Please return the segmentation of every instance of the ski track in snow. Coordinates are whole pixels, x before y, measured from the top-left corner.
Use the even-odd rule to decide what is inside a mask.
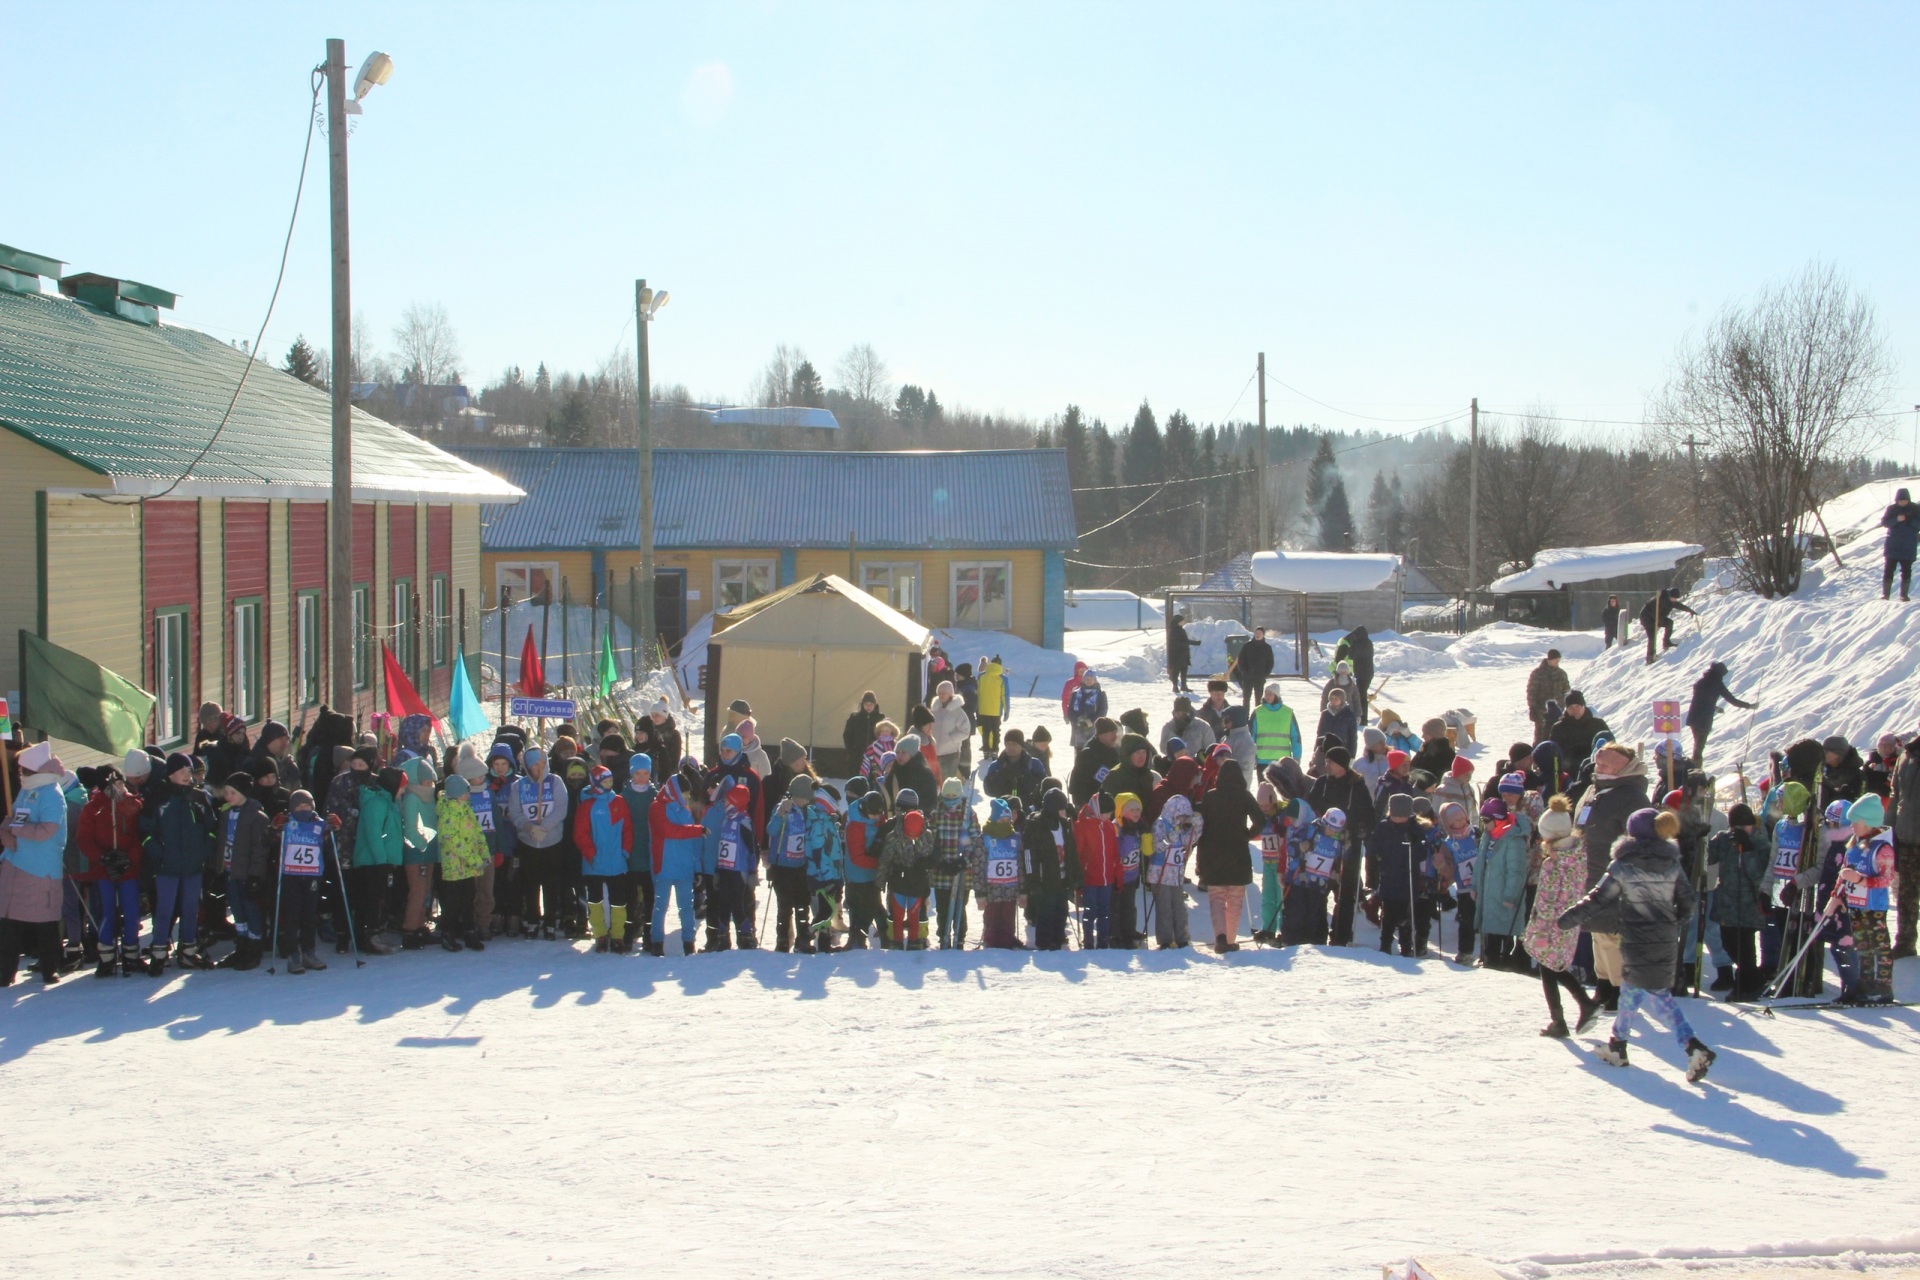
[[[1590,1047],[1535,1036],[1545,1016],[1536,980],[1354,949],[1134,952],[599,956],[556,943],[497,942],[483,956],[415,953],[300,977],[224,973],[21,985],[0,994],[0,1086],[11,1100],[0,1142],[0,1251],[11,1275],[138,1274],[600,1276],[644,1270],[799,1280],[881,1270],[941,1277],[1239,1275],[1374,1277],[1381,1263],[1431,1249],[1536,1260],[1827,1238],[1863,1220],[1890,1231],[1920,1220],[1919,1127],[1902,1105],[1920,1086],[1920,1014],[1910,1008],[1755,1017],[1700,1000],[1684,1007],[1721,1058],[1702,1087],[1686,1085],[1671,1038],[1642,1021],[1627,1071],[1597,1065]],[[1593,638],[1512,629],[1481,634],[1457,662],[1437,637],[1382,643],[1386,700],[1411,721],[1464,705],[1479,715],[1478,778],[1526,730],[1524,678],[1546,644],[1560,642],[1576,687],[1591,676]],[[1144,706],[1157,735],[1172,696],[1153,674],[1159,633],[1078,633],[1068,643],[1103,670],[1113,712]],[[1072,763],[1057,698],[1073,658],[1002,642],[1017,692],[1011,724],[1055,730],[1057,773]],[[1920,966],[1899,964],[1902,997],[1920,996]],[[993,641],[965,636],[948,650],[964,661]],[[1304,712],[1313,705],[1307,685],[1287,681],[1286,698]],[[1190,923],[1206,935],[1205,901],[1194,901]]]

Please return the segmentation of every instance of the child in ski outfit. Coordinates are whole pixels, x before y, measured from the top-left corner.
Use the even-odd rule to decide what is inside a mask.
[[[1858,982],[1853,992],[1843,992],[1842,1000],[1868,1004],[1887,1004],[1893,1001],[1891,948],[1886,922],[1895,870],[1896,849],[1891,831],[1887,829],[1883,803],[1880,796],[1870,793],[1851,803],[1847,812],[1852,834],[1845,846],[1838,879],[1848,917],[1852,944],[1857,954]]]
[[[589,786],[578,796],[573,838],[579,854],[587,895],[587,920],[595,952],[626,951],[626,913],[631,900],[630,855],[632,812],[625,795],[615,787],[615,774],[603,764],[589,769]]]
[[[1282,882],[1285,876],[1288,820],[1282,809],[1279,794],[1271,782],[1263,780],[1256,789],[1255,799],[1265,820],[1257,834],[1261,847],[1260,888],[1261,918],[1251,936],[1255,942],[1268,944],[1275,943],[1282,922],[1283,900]]]
[[[1113,798],[1097,792],[1081,810],[1074,823],[1073,838],[1079,856],[1083,880],[1082,898],[1083,949],[1105,949],[1115,945],[1113,930],[1113,895],[1121,875],[1118,826],[1113,817]]]
[[[1153,837],[1150,826],[1144,821],[1142,803],[1138,795],[1122,791],[1114,796],[1120,876],[1115,889],[1113,915],[1118,947],[1136,948],[1145,940],[1139,926],[1138,896],[1144,855],[1151,855]]]
[[[998,797],[992,799],[973,867],[973,886],[983,905],[982,945],[991,948],[1017,948],[1022,946],[1017,934],[1017,915],[1021,876],[1021,843],[1011,805],[1007,799]]]
[[[846,906],[849,924],[849,947],[864,949],[868,946],[869,932],[878,927],[881,941],[884,946],[888,917],[882,902],[877,878],[881,826],[885,813],[885,798],[879,793],[865,789],[865,780],[857,778],[848,783],[850,807],[844,831],[847,872]]]
[[[267,936],[262,897],[270,904],[279,883],[279,840],[274,836],[267,813],[251,794],[252,782],[243,771],[229,775],[220,795],[224,803],[220,821],[222,860],[227,876],[227,896],[233,915],[236,935],[234,952],[217,966],[245,970],[255,967]],[[281,942],[279,955],[287,955],[286,944]]]
[[[688,771],[670,776],[649,808],[650,846],[655,895],[648,953],[656,957],[664,956],[665,915],[670,897],[677,899],[684,954],[692,955],[696,944],[696,916],[692,886],[703,860],[706,828],[698,822],[705,810],[704,783]]]
[[[937,895],[939,943],[942,949],[964,948],[967,931],[967,874],[973,853],[981,839],[980,823],[972,807],[966,800],[965,785],[960,777],[950,777],[941,782],[940,801],[932,817],[937,848],[936,869],[939,879]]]
[[[708,896],[708,950],[726,950],[736,942],[742,950],[756,949],[754,887],[759,876],[749,788],[738,783],[726,791],[723,803],[709,808],[703,823],[707,830],[705,860],[712,883]],[[796,776],[794,784],[805,780]]]
[[[494,905],[487,918],[477,920],[479,932],[487,937],[503,930],[517,935],[520,928],[518,883],[509,864],[514,855],[515,843],[510,811],[515,759],[512,746],[504,741],[491,746],[486,759],[486,775],[480,783],[470,786],[469,802],[486,840],[492,872],[491,895]]]
[[[177,751],[167,757],[165,781],[157,790],[157,800],[143,813],[143,830],[149,835],[148,861],[154,873],[156,897],[151,936],[142,957],[149,972],[158,977],[164,970],[177,911],[181,937],[175,961],[183,968],[210,968],[197,943],[203,874],[209,856],[216,851],[218,825],[210,795],[192,783],[193,759]]]
[[[1341,809],[1331,807],[1322,814],[1302,825],[1296,833],[1290,830],[1285,849],[1286,862],[1283,874],[1283,909],[1279,939],[1281,945],[1325,944],[1328,939],[1328,895],[1341,876],[1347,847],[1347,817]]]
[[[288,974],[327,969],[316,953],[320,882],[325,869],[324,850],[329,824],[316,813],[313,796],[304,789],[291,793],[278,844],[278,894],[281,909],[276,927],[276,949],[288,958]]]
[[[492,867],[492,857],[486,836],[472,803],[476,791],[468,778],[455,772],[447,777],[435,810],[440,858],[441,944],[446,951],[485,950],[484,929],[476,904],[485,872]]]
[[[1762,821],[1770,821],[1770,836],[1773,850],[1769,873],[1771,906],[1760,939],[1760,968],[1763,981],[1771,978],[1781,962],[1783,948],[1790,957],[1794,948],[1785,948],[1790,926],[1797,915],[1810,919],[1812,915],[1802,910],[1802,902],[1817,882],[1821,851],[1816,840],[1809,840],[1805,818],[1811,797],[1807,787],[1795,780],[1771,790],[1762,805]]]
[[[1196,846],[1202,829],[1202,820],[1185,793],[1176,793],[1167,800],[1154,827],[1152,851],[1147,860],[1146,873],[1156,942],[1161,949],[1186,947],[1190,945],[1185,879],[1186,862]]]
[[[403,948],[419,948],[428,942],[427,924],[435,869],[438,864],[437,832],[434,826],[437,778],[432,763],[426,757],[416,756],[404,760],[400,766],[408,783],[400,799],[400,816],[403,840],[402,873],[407,888],[402,939]]]
[[[1475,875],[1478,867],[1478,837],[1472,827],[1469,807],[1454,801],[1440,805],[1437,823],[1430,839],[1444,848],[1452,870],[1452,883],[1456,904],[1456,916],[1459,935],[1456,962],[1464,964],[1472,961],[1477,947]]]
[[[624,944],[630,950],[651,940],[651,926],[655,897],[652,869],[650,814],[657,791],[652,781],[653,762],[649,754],[635,753],[629,759],[627,782],[623,792],[630,819],[626,828],[630,891]]]
[[[883,832],[879,871],[886,884],[892,921],[891,948],[926,950],[926,941],[920,936],[919,921],[929,887],[931,866],[936,854],[936,843],[918,806],[918,796],[908,787],[896,796],[903,810],[888,822]]]
[[[776,951],[809,953],[813,950],[807,879],[807,840],[806,819],[802,807],[790,797],[781,800],[769,823],[768,876],[775,900]]]
[[[890,720],[883,719],[875,725],[875,738],[863,755],[860,766],[860,774],[872,785],[877,785],[889,772],[897,743],[898,727]]]

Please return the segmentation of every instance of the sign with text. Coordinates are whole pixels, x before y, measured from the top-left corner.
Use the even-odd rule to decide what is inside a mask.
[[[577,700],[516,697],[509,700],[510,714],[517,718],[554,719],[572,719],[577,713]]]

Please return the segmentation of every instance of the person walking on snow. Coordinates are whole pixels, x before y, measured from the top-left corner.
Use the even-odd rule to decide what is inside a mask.
[[[1613,847],[1611,861],[1602,878],[1581,900],[1563,912],[1556,923],[1563,929],[1581,928],[1600,913],[1610,911],[1618,917],[1622,979],[1617,1013],[1601,1060],[1620,1068],[1629,1065],[1628,1044],[1636,1011],[1646,1003],[1671,1026],[1676,1041],[1687,1055],[1687,1080],[1695,1083],[1706,1075],[1716,1056],[1697,1036],[1669,991],[1675,981],[1683,923],[1692,918],[1696,902],[1695,889],[1683,870],[1675,839],[1681,823],[1677,813],[1643,808],[1629,816],[1626,833]]]
[[[1570,677],[1561,666],[1562,654],[1557,648],[1550,648],[1543,659],[1530,673],[1526,689],[1528,712],[1533,725],[1533,742],[1539,742],[1548,739],[1550,727],[1547,721],[1547,703],[1551,701],[1564,705],[1571,688]]]
[[[1647,646],[1646,661],[1650,665],[1655,659],[1655,633],[1660,631],[1662,638],[1662,652],[1673,648],[1672,636],[1673,616],[1678,611],[1698,616],[1696,611],[1682,601],[1676,588],[1664,588],[1641,608],[1639,620],[1646,635]]]
[[[1096,722],[1108,716],[1108,701],[1106,693],[1100,688],[1096,674],[1090,669],[1082,669],[1078,686],[1069,693],[1066,702],[1066,718],[1071,728],[1070,743],[1076,751],[1085,746],[1094,736]]]
[[[1298,724],[1291,709],[1283,703],[1278,683],[1268,683],[1260,703],[1250,716],[1250,727],[1255,744],[1257,765],[1261,770],[1283,758],[1299,759],[1302,755],[1302,742]]]
[[[1580,933],[1559,927],[1558,918],[1584,896],[1586,872],[1585,853],[1574,833],[1570,801],[1565,795],[1555,795],[1539,822],[1542,858],[1538,874],[1538,887],[1530,918],[1521,937],[1521,943],[1539,965],[1543,991],[1551,1021],[1539,1032],[1542,1036],[1565,1039],[1572,1033],[1564,1016],[1561,994],[1563,989],[1575,999],[1578,1011],[1572,1031],[1586,1032],[1604,1008],[1571,973]]]
[[[1758,704],[1741,701],[1726,688],[1725,679],[1729,671],[1727,663],[1715,661],[1693,685],[1691,699],[1685,720],[1693,738],[1692,765],[1696,768],[1701,766],[1705,745],[1711,733],[1721,699],[1741,709],[1755,710]]]
[[[1903,487],[1896,492],[1894,503],[1887,508],[1881,523],[1888,531],[1884,546],[1883,601],[1890,598],[1893,579],[1897,569],[1900,579],[1900,600],[1907,603],[1910,598],[1910,582],[1917,548],[1920,544],[1920,510],[1911,501],[1908,489]]]
[[[1075,660],[1073,674],[1063,685],[1060,697],[1063,721],[1071,726],[1074,719],[1071,706],[1074,695],[1081,685],[1083,677],[1089,669],[1088,664],[1083,661]]]
[[[1174,693],[1190,693],[1187,678],[1192,658],[1192,651],[1196,642],[1185,627],[1186,617],[1176,613],[1168,622],[1166,641],[1167,670]]]
[[[1230,673],[1240,686],[1242,694],[1242,709],[1250,708],[1257,692],[1265,686],[1275,667],[1275,655],[1267,639],[1265,627],[1255,627],[1252,638],[1242,646],[1232,665]]]

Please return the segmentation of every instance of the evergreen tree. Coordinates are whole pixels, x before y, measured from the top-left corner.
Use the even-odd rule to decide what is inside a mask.
[[[1169,417],[1164,434],[1164,452],[1167,478],[1187,478],[1199,474],[1198,433],[1184,412],[1176,411]]]
[[[809,361],[803,359],[792,373],[791,398],[793,404],[806,407],[822,407],[824,403],[824,388],[821,377]]]
[[[1354,549],[1354,523],[1343,479],[1335,471],[1329,484],[1319,518],[1319,548],[1325,551],[1350,551]]]
[[[550,395],[552,390],[552,378],[546,366],[543,361],[538,364],[534,384],[534,393],[537,397],[544,398]]]
[[[1088,495],[1092,500],[1087,509],[1088,523],[1086,527],[1095,527],[1111,519],[1116,512],[1114,486],[1119,483],[1117,464],[1117,442],[1102,422],[1095,421],[1090,430],[1094,492]]]
[[[302,335],[298,335],[287,352],[284,370],[293,376],[316,387],[323,386],[318,359],[315,352]]]
[[[564,392],[558,408],[547,415],[543,427],[552,447],[581,447],[589,443],[591,428],[591,395],[586,386],[580,385]]]
[[[1320,435],[1318,446],[1308,469],[1302,516],[1303,533],[1320,545],[1325,544],[1322,529],[1323,512],[1333,480],[1337,477],[1337,463],[1329,434]]]
[[[897,394],[894,409],[894,417],[897,424],[905,430],[916,430],[925,423],[927,398],[923,389],[914,384],[904,384]]]
[[[1127,434],[1122,467],[1122,481],[1128,484],[1143,484],[1165,480],[1165,464],[1163,439],[1156,419],[1148,404],[1143,401]]]
[[[1369,493],[1366,517],[1368,545],[1372,551],[1391,551],[1389,526],[1392,520],[1392,505],[1393,495],[1384,472],[1376,472]]]
[[[1396,470],[1389,485],[1389,505],[1387,522],[1385,528],[1385,549],[1398,553],[1406,551],[1408,536],[1408,519],[1404,495],[1400,478]]]

